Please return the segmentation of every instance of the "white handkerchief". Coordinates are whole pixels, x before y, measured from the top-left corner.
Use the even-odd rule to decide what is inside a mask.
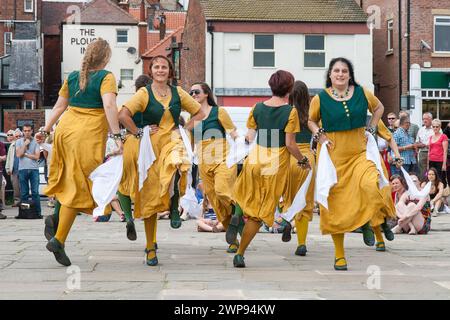
[[[123,169],[123,155],[112,157],[112,158],[98,167],[90,174],[89,178],[93,181],[92,192],[93,198],[97,205],[93,212],[93,216],[96,217],[103,215],[106,206],[111,203],[118,190],[121,181]]]
[[[189,138],[186,133],[185,129],[180,125],[179,124],[179,129],[182,140],[188,154],[191,163],[194,163],[194,158],[195,158]]]
[[[328,209],[328,201],[329,191],[337,182],[337,173],[333,163],[330,158],[327,146],[328,142],[327,142],[322,145],[321,150],[319,155],[319,159],[317,167],[316,181],[315,190],[315,200],[327,209]]]
[[[312,169],[311,169],[306,179],[302,185],[301,186],[295,197],[291,206],[286,212],[282,214],[283,219],[290,222],[294,218],[296,214],[304,209],[306,205],[306,195],[312,179]]]
[[[408,191],[410,195],[411,198],[416,199],[420,199],[425,197],[428,196],[431,190],[431,182],[428,182],[425,186],[421,191],[419,191],[409,175],[403,167],[401,167],[401,170],[408,186]]]
[[[145,126],[143,130],[143,136],[141,137],[139,153],[138,160],[139,186],[139,192],[143,188],[143,184],[146,179],[148,175],[148,171],[149,169],[156,159],[156,157],[153,150],[151,141],[150,136],[150,126]]]
[[[255,140],[250,145],[245,142],[245,136],[241,136],[234,140],[230,138],[227,139],[230,147],[229,149],[229,153],[226,160],[227,167],[230,168],[234,165],[239,162],[247,156],[254,147],[256,144],[256,137]]]
[[[376,167],[380,174],[379,179],[379,188],[381,189],[384,187],[389,185],[389,181],[387,179],[384,175],[384,174],[381,162],[381,157],[378,148],[377,143],[371,133],[365,132],[366,138],[367,136],[366,158],[371,161],[376,165]]]

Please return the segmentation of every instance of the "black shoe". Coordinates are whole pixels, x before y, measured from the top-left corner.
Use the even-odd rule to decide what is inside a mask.
[[[149,266],[156,266],[158,263],[158,259],[156,255],[156,249],[145,249],[146,257],[146,264]],[[148,258],[148,254],[151,252],[155,252],[155,257],[151,259]]]
[[[289,242],[291,239],[292,226],[291,223],[283,219],[283,220],[286,223],[282,233],[282,241],[285,242]]]
[[[178,209],[174,209],[176,210],[172,210],[169,215],[170,220],[170,224],[173,229],[177,229],[181,227],[182,223]]]
[[[241,217],[237,215],[233,215],[231,219],[228,227],[226,233],[226,241],[229,245],[234,244],[236,243],[239,225],[241,220],[240,219]]]
[[[394,237],[394,233],[391,230],[389,226],[385,221],[382,225],[381,223],[381,227],[384,233],[385,237],[388,241],[393,241],[395,236]]]
[[[57,239],[53,237],[48,242],[46,246],[47,249],[54,254],[56,261],[64,266],[68,266],[72,265],[70,260],[66,254],[64,249],[64,245],[60,243]]]
[[[369,224],[370,223],[366,223],[363,227],[362,225],[363,238],[364,242],[367,246],[374,246],[375,244],[375,240],[374,233],[372,229]]]
[[[134,221],[130,220],[131,221],[127,221],[126,228],[126,232],[127,238],[131,241],[135,241],[137,238],[137,233],[135,227]]]
[[[57,221],[55,221],[55,217],[52,215],[46,217],[45,222],[44,234],[47,240],[49,240],[53,238],[55,236],[57,228]]]
[[[246,266],[245,267],[244,257],[241,255],[237,254],[234,256],[233,263],[234,267],[239,268],[245,268]]]
[[[299,246],[298,246],[295,252],[295,255],[302,256],[306,256],[307,250],[306,246],[305,245],[301,245]]]

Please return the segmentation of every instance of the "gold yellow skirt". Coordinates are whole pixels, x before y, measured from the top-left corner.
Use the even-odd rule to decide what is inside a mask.
[[[336,169],[338,181],[336,185],[331,188],[328,199],[329,210],[320,205],[320,225],[322,234],[338,234],[350,232],[362,226],[371,220],[385,205],[382,194],[378,185],[378,178],[379,174],[373,162],[366,159],[366,148],[367,142],[363,128],[359,128],[346,131],[327,133],[328,138],[333,142],[334,146],[330,153],[331,159]]]
[[[291,206],[296,194],[306,179],[310,171],[303,169],[299,166],[294,156],[290,156],[290,165],[289,172],[283,193],[283,211],[287,210]],[[311,222],[313,217],[314,201],[315,172],[315,156],[310,148],[310,143],[299,143],[297,145],[302,154],[308,158],[313,171],[313,175],[306,196],[306,207],[296,215],[296,219],[299,220],[304,216],[308,218]]]
[[[123,151],[123,170],[122,179],[119,188],[119,192],[124,195],[132,197],[131,198],[134,202],[138,189],[139,178],[138,173],[138,163],[137,165],[139,154],[140,140],[133,135],[128,135],[124,144]]]
[[[199,154],[201,155],[199,159],[199,175],[203,183],[204,189],[213,209],[217,216],[219,221],[224,221],[230,215],[232,210],[231,206],[233,202],[232,197],[232,192],[237,176],[237,166],[235,165],[230,168],[227,167],[226,162],[226,156],[228,152],[228,144],[226,139],[217,139],[212,141],[202,141],[199,145]]]
[[[85,108],[69,107],[62,116],[56,128],[54,137],[52,155],[48,185],[44,192],[49,196],[55,196],[62,205],[71,208],[79,209],[79,211],[91,214],[96,205],[92,197],[92,182],[88,176],[99,166],[103,163],[105,152],[108,129],[108,125],[105,114],[103,109],[91,109]]]
[[[283,187],[287,180],[288,171],[290,160],[290,154],[286,147],[278,148],[267,148],[256,145],[244,162],[242,171],[237,179],[233,192],[233,198],[243,210],[245,216],[257,220],[262,221],[269,226],[273,226],[275,212],[283,192]]]
[[[396,211],[394,202],[391,195],[392,191],[390,184],[381,190],[381,193],[383,198],[384,206],[381,210],[376,213],[370,223],[372,227],[378,226],[384,222],[386,218],[396,218]],[[384,174],[387,179],[389,178],[389,174],[382,158],[381,157],[381,162],[383,169]]]

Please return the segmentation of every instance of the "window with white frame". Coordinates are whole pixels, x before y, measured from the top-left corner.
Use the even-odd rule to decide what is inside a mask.
[[[274,39],[274,35],[254,35],[254,41],[253,64],[254,67],[275,67],[275,60]]]
[[[304,68],[325,68],[325,35],[305,35],[305,39],[304,62]]]
[[[434,16],[434,51],[438,53],[450,53],[450,16]]]
[[[116,30],[117,37],[116,37],[118,45],[119,44],[127,44],[128,42],[128,30]]]
[[[4,54],[10,54],[11,50],[12,32],[4,32]]]
[[[34,108],[34,101],[30,100],[25,100],[23,104],[24,105],[24,109],[27,110],[33,110]]]
[[[120,80],[124,81],[125,80],[132,80],[134,79],[133,74],[133,69],[121,69],[120,72]]]
[[[24,0],[24,12],[30,13],[28,12],[33,12],[33,1],[35,0]]]
[[[387,52],[392,54],[393,50],[394,30],[394,21],[391,19],[387,21]]]

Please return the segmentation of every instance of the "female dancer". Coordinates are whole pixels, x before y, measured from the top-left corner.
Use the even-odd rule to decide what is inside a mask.
[[[204,116],[200,106],[190,95],[180,88],[169,85],[169,81],[174,75],[174,70],[171,62],[166,56],[155,56],[150,63],[150,75],[152,79],[152,84],[140,89],[122,108],[119,114],[120,121],[132,135],[130,142],[126,142],[125,153],[138,153],[139,147],[139,139],[149,139],[149,137],[142,137],[143,130],[138,128],[132,117],[137,113],[141,111],[144,125],[158,125],[158,131],[149,136],[156,159],[148,171],[148,177],[143,183],[142,189],[135,192],[134,198],[135,208],[134,214],[135,218],[144,218],[144,223],[147,243],[146,248],[146,264],[155,267],[158,263],[155,246],[157,213],[170,210],[171,226],[178,229],[181,225],[181,221],[178,210],[179,193],[185,189],[181,186],[186,184],[186,175],[191,165],[186,153],[178,128],[180,114],[182,109],[188,112],[193,116],[184,128],[189,130],[193,128],[194,121],[200,121]],[[133,199],[133,190],[131,194]],[[135,187],[139,186],[135,183]]]
[[[236,165],[230,168],[227,167],[226,160],[229,146],[226,137],[226,133],[229,133],[232,139],[236,139],[238,136],[235,126],[225,109],[218,106],[210,88],[206,83],[197,83],[192,85],[190,93],[196,101],[200,103],[205,116],[200,125],[196,125],[194,129],[194,140],[196,143],[199,156],[199,174],[204,186],[205,193],[211,204],[219,220],[227,231],[233,211],[232,190],[236,179],[237,173]],[[230,244],[227,251],[232,254],[237,252],[238,243]]]
[[[238,178],[233,191],[233,196],[236,203],[236,209],[241,208],[244,214],[248,219],[243,230],[241,241],[238,251],[234,258],[233,263],[235,267],[241,268],[245,267],[244,256],[245,251],[251,241],[259,230],[262,221],[269,226],[273,225],[275,211],[283,191],[282,185],[286,183],[291,154],[298,160],[298,164],[309,169],[310,167],[308,158],[301,153],[295,141],[295,133],[300,131],[299,119],[296,109],[286,103],[294,84],[294,77],[287,71],[279,70],[270,77],[269,84],[273,94],[271,98],[263,103],[258,103],[251,111],[247,122],[248,132],[245,138],[250,144],[258,133],[257,144],[244,162],[243,169]],[[235,227],[231,236],[235,239],[237,235]]]
[[[299,119],[301,132],[295,134],[295,139],[298,147],[302,154],[306,156],[308,159],[313,171],[313,176],[308,189],[306,197],[306,207],[295,216],[295,223],[297,234],[298,245],[295,254],[301,256],[305,256],[307,251],[306,244],[306,238],[308,230],[308,223],[313,219],[314,199],[314,188],[315,182],[314,178],[315,170],[315,156],[311,149],[312,134],[307,125],[310,99],[308,89],[305,83],[301,81],[296,81],[292,92],[289,98],[289,104],[295,107],[297,111]],[[298,166],[297,161],[294,156],[290,156],[290,166],[285,189],[283,193],[283,207],[289,209],[298,191],[307,178],[309,171]],[[289,241],[291,228],[288,227],[284,233],[284,240]]]
[[[59,93],[59,97],[53,109],[52,115],[41,133],[45,135],[49,135],[51,128],[62,114],[62,116],[55,131],[48,186],[44,193],[56,196],[61,205],[56,235],[48,241],[46,248],[54,254],[57,262],[68,267],[71,263],[64,250],[64,244],[73,223],[78,212],[92,213],[96,205],[91,194],[92,183],[89,178],[90,173],[103,163],[109,126],[119,149],[122,149],[121,135],[119,129],[116,101],[117,88],[115,79],[112,73],[104,70],[111,57],[111,50],[108,42],[100,38],[88,45],[80,70],[72,72],[65,81]]]
[[[379,174],[373,162],[367,160],[366,151],[367,139],[365,135],[366,117],[368,109],[372,114],[372,118],[368,128],[369,132],[373,133],[382,116],[384,108],[380,101],[372,94],[357,84],[351,62],[344,58],[335,58],[330,63],[327,74],[326,89],[314,97],[311,103],[309,115],[309,127],[320,144],[319,149],[326,142],[329,150],[330,157],[337,173],[337,184],[330,189],[328,199],[328,210],[321,205],[321,230],[323,234],[331,234],[335,245],[335,260],[334,269],[339,270],[347,270],[347,264],[344,251],[344,234],[363,226],[364,241],[368,245],[373,245],[375,241],[373,234],[368,223],[377,212],[384,206],[383,198],[378,185]],[[321,120],[323,128],[318,127]]]

